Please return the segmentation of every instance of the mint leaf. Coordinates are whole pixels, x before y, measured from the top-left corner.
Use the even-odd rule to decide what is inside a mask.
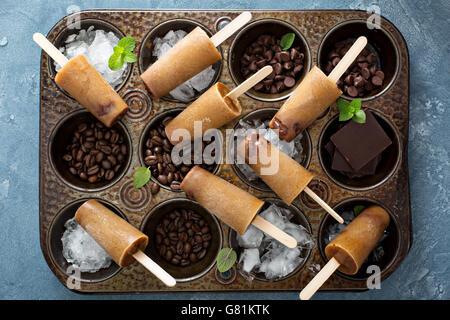
[[[128,52],[128,51],[124,53],[124,58],[125,62],[129,63],[133,63],[137,61],[137,57],[136,56],[133,52]]]
[[[122,54],[118,54],[114,53],[110,58],[108,64],[110,69],[113,70],[118,70],[123,66],[124,62],[124,57]]]
[[[117,46],[113,48],[114,54],[122,54],[124,52],[124,48],[119,46]]]
[[[364,111],[362,110],[358,110],[353,116],[353,121],[357,122],[362,124],[366,122],[366,115]]]
[[[134,38],[128,36],[123,38],[118,42],[118,46],[123,48],[126,51],[132,52],[135,48],[136,42]]]
[[[347,121],[351,119],[352,119],[353,115],[353,113],[351,112],[341,112],[339,115],[339,120],[340,122]]]
[[[225,272],[232,268],[232,267],[235,263],[237,259],[237,255],[236,253],[233,249],[229,248],[224,248],[219,251],[219,252],[216,259],[217,269],[221,272]]]
[[[361,109],[361,99],[357,98],[352,101],[351,102],[349,105],[350,107],[355,113]]]
[[[150,179],[151,175],[149,168],[145,167],[140,167],[138,168],[137,168],[133,176],[133,185],[135,189],[138,189],[145,185]]]
[[[358,98],[351,101],[350,103],[345,100],[340,98],[336,101],[339,112],[339,121],[347,121],[351,119],[358,123],[366,123],[366,116],[364,112],[361,108],[362,104],[361,99]]]
[[[337,105],[339,112],[347,112],[349,104],[350,104],[349,102],[343,99],[339,98],[337,101]]]
[[[280,45],[282,49],[283,50],[287,50],[291,47],[293,43],[295,38],[295,34],[293,33],[288,33],[284,35],[283,35],[282,39],[281,37]]]
[[[365,206],[361,205],[356,205],[355,207],[354,205],[353,211],[356,217],[357,216],[365,209]]]

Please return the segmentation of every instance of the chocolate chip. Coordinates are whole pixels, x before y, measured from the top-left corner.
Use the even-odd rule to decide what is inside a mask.
[[[354,86],[350,86],[346,91],[349,96],[353,97],[357,97],[359,93],[358,94],[358,89]]]
[[[373,85],[377,86],[381,86],[383,82],[383,78],[382,80],[381,78],[377,76],[373,76],[371,81]]]
[[[293,87],[294,86],[296,82],[294,78],[290,77],[286,77],[284,80],[284,85],[289,88]]]
[[[253,90],[268,93],[277,94],[288,88],[284,82],[286,77],[295,78],[292,87],[302,74],[303,67],[304,53],[300,52],[300,47],[293,47],[288,50],[282,50],[279,44],[281,40],[272,35],[262,34],[250,46],[245,49],[245,52],[240,59],[240,69],[242,76],[246,78],[254,73],[259,69],[269,64],[273,67],[273,71],[270,75],[266,77],[266,81],[259,83],[253,87]],[[287,80],[288,84],[293,81]]]

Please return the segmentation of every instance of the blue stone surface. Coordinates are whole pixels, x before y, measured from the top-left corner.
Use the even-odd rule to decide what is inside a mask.
[[[82,9],[100,8],[219,9],[364,9],[374,4],[381,8],[381,14],[394,23],[404,36],[409,47],[411,64],[409,161],[414,240],[412,249],[400,267],[381,286],[381,290],[372,290],[360,293],[319,293],[313,299],[450,299],[450,234],[449,187],[450,113],[444,111],[450,106],[449,93],[449,34],[450,2],[446,0],[411,1],[329,0],[276,1],[270,0],[167,0],[161,1],[87,0],[83,1],[51,0],[30,1],[2,0],[0,7],[0,54],[2,65],[0,72],[0,244],[0,298],[7,299],[231,299],[298,299],[298,293],[233,293],[159,294],[102,296],[82,295],[69,291],[57,280],[44,261],[39,242],[38,212],[39,194],[38,186],[39,176],[39,83],[40,49],[32,41],[32,34],[36,32],[47,33],[58,20],[65,15],[69,5],[77,5]]]

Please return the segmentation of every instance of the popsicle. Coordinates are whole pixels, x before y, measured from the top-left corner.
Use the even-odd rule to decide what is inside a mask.
[[[376,205],[372,205],[363,210],[345,229],[328,244],[325,249],[325,253],[329,261],[322,269],[300,293],[300,300],[308,300],[337,269],[343,273],[351,275],[356,274],[361,266],[374,248],[388,226],[390,221],[389,214],[381,207]]]
[[[283,201],[290,205],[295,198],[303,191],[304,191],[317,202],[331,215],[340,223],[345,222],[336,212],[309,188],[307,186],[314,176],[306,169],[256,132],[252,132],[241,141],[237,148],[237,153]]]
[[[269,124],[270,128],[279,130],[279,134],[280,138],[289,142],[310,125],[342,94],[336,83],[342,75],[357,57],[367,44],[367,38],[363,37],[359,37],[349,50],[327,77],[317,66],[314,66],[275,115]]]
[[[258,213],[264,204],[264,202],[255,197],[234,185],[195,165],[184,178],[181,184],[181,188],[190,198],[194,199],[207,209],[217,216],[221,220],[229,226],[241,234],[244,234],[249,225],[252,224],[278,241],[290,248],[297,247],[297,241],[289,235],[258,215]]]
[[[59,86],[65,90],[82,105],[87,109],[99,120],[109,128],[122,117],[128,111],[128,106],[117,93],[91,64],[87,60],[83,55],[79,55],[69,60],[40,33],[35,33],[33,36],[34,41],[53,59],[63,68],[55,76],[55,81]]]
[[[136,260],[139,262],[163,282],[168,286],[175,286],[176,280],[143,253],[148,243],[148,237],[123,219],[97,201],[95,200],[88,200],[75,212],[75,219],[82,227],[111,257],[120,267],[127,267]]]
[[[168,124],[165,129],[166,134],[171,143],[175,145],[181,141],[181,135],[174,134],[176,130],[183,129],[188,132],[192,140],[200,137],[195,137],[196,133],[194,129],[195,123],[201,124],[201,133],[202,135],[209,129],[222,127],[225,124],[240,115],[242,110],[238,97],[240,96],[271,73],[274,69],[270,66],[266,66],[231,91],[221,82],[217,83],[204,93],[195,101]]]
[[[251,19],[251,12],[243,12],[212,37],[210,38],[202,28],[197,27],[176,44],[165,54],[148,68],[141,76],[144,83],[155,98],[159,98],[165,95],[209,66],[221,59],[220,52],[215,48],[237,31]]]

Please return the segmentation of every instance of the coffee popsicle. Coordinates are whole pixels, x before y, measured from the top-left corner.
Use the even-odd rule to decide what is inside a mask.
[[[141,78],[146,86],[155,98],[159,98],[165,95],[209,66],[221,59],[220,53],[216,47],[249,21],[252,18],[250,12],[243,12],[215,35],[210,38],[206,32],[201,28],[197,27],[177,43],[165,54],[148,68],[141,76]]]
[[[293,140],[296,136],[315,121],[332,103],[338,99],[342,92],[338,87],[335,82],[331,81],[316,65],[311,70],[306,76],[279,110],[269,124],[270,128],[279,130],[279,134],[280,138],[289,142]]]
[[[194,122],[196,121],[201,122],[201,135],[208,129],[221,127],[228,122],[237,117],[241,114],[242,108],[237,98],[232,99],[226,96],[230,91],[225,85],[220,82],[218,82],[204,93],[188,107],[184,110],[167,125],[165,129],[166,134],[171,143],[175,145],[180,142],[179,137],[174,132],[178,129],[183,129],[189,132],[191,139],[194,139]]]
[[[106,81],[95,68],[87,60],[82,54],[73,58],[66,64],[62,68],[57,74],[55,78],[55,82],[66,91],[88,110],[99,120],[109,128],[128,110],[128,106],[112,87]]]
[[[279,130],[280,139],[290,142],[300,133],[317,119],[342,93],[336,83],[342,75],[367,44],[367,39],[364,37],[359,37],[346,54],[327,77],[317,66],[314,66],[269,123],[270,128]]]
[[[195,101],[168,124],[165,129],[166,134],[171,143],[175,145],[180,142],[180,138],[183,136],[180,131],[179,134],[174,134],[177,129],[182,129],[189,134],[192,141],[199,137],[195,137],[195,125],[201,124],[201,132],[196,133],[202,135],[209,129],[215,129],[224,125],[241,114],[242,108],[238,99],[242,94],[269,75],[274,69],[270,66],[266,66],[231,91],[225,85],[220,82],[213,86],[203,94]]]
[[[390,216],[383,208],[377,205],[372,205],[363,210],[349,225],[326,246],[325,253],[329,261],[322,269],[300,293],[300,299],[308,301],[312,296],[334,272],[337,269],[346,274],[352,275],[356,274],[361,266],[374,248],[388,226],[390,222]]]
[[[87,60],[82,54],[69,60],[40,33],[34,33],[33,39],[46,53],[62,67],[55,77],[55,82],[95,116],[99,120],[109,128],[124,115],[128,111],[128,106],[117,93],[91,64]]]
[[[303,190],[317,202],[340,223],[345,222],[335,211],[311,190],[307,186],[314,176],[306,169],[297,162],[281,151],[258,133],[253,131],[241,141],[237,148],[237,153],[281,199],[289,205]]]
[[[264,202],[255,197],[234,185],[198,166],[194,166],[184,178],[181,184],[181,188],[190,198],[194,199],[207,209],[217,216],[221,220],[233,229],[243,235],[251,223],[274,238],[290,248],[297,247],[297,241],[292,237],[287,234],[259,216],[258,213],[264,204]]]
[[[88,200],[75,212],[75,219],[88,234],[103,248],[120,267],[127,267],[136,260],[143,264],[147,269],[169,286],[175,285],[175,280],[142,252],[146,247],[148,243],[148,237],[123,219],[97,201],[95,200]]]

